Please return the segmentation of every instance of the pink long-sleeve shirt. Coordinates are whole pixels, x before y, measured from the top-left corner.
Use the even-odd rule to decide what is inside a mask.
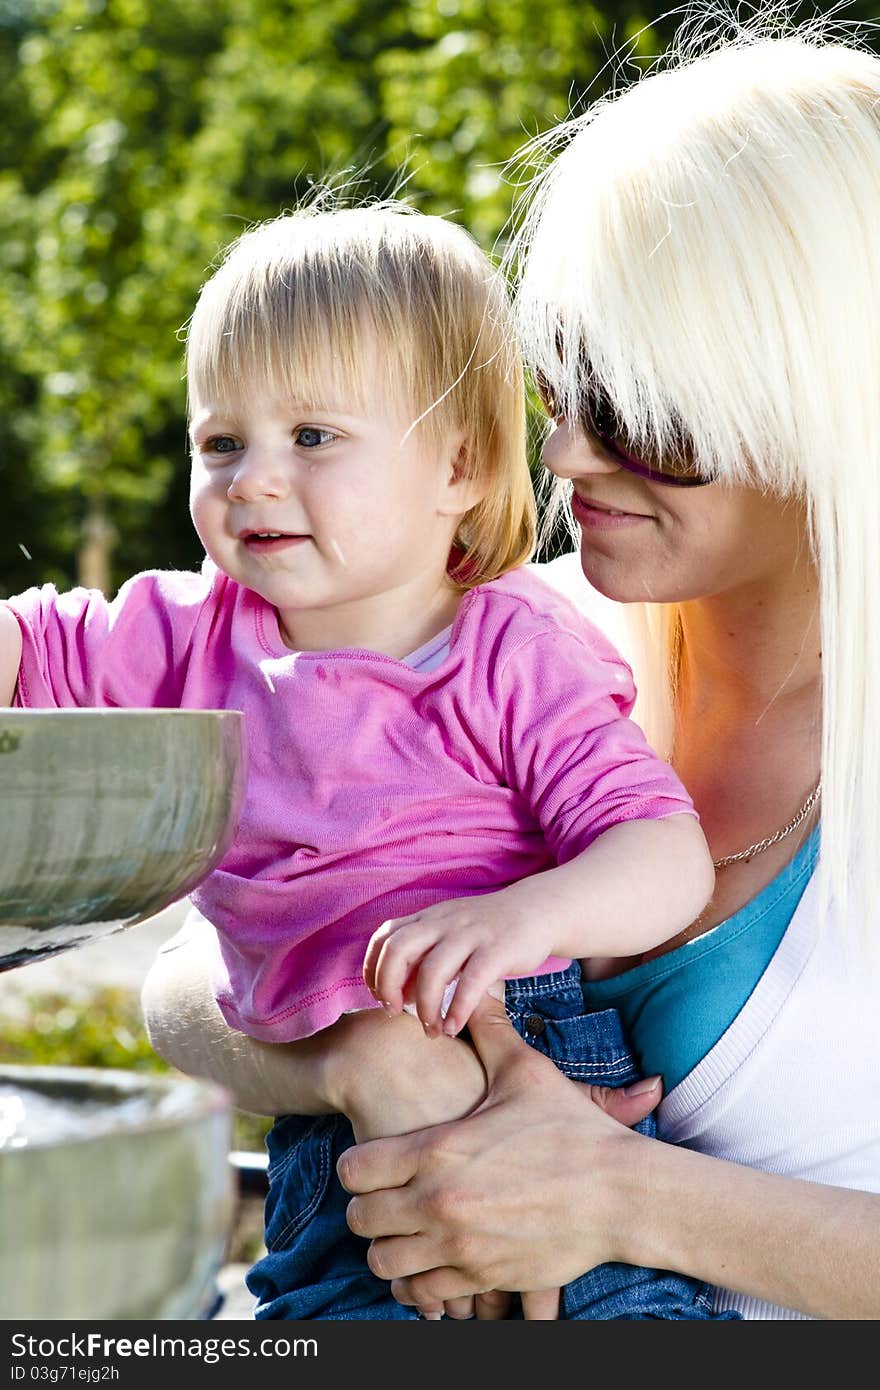
[[[445,660],[425,672],[365,649],[294,653],[281,640],[274,608],[205,561],[201,573],[152,571],[131,578],[111,603],[98,591],[34,588],[8,602],[22,626],[23,650],[16,703],[32,707],[235,708],[245,712],[249,767],[246,799],[233,844],[221,864],[191,896],[216,929],[219,950],[211,974],[218,1003],[229,1025],[264,1041],[295,1040],[328,1026],[344,1012],[376,1005],[360,974],[365,944],[379,924],[441,900],[490,892],[579,855],[599,833],[623,821],[693,812],[692,803],[670,767],[654,754],[628,715],[635,697],[630,670],[607,641],[564,597],[524,569],[469,591],[459,607]],[[569,964],[550,957],[541,972]]]

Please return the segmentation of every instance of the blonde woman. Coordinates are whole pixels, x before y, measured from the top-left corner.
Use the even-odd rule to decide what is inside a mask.
[[[604,1259],[644,1262],[688,1273],[717,1286],[715,1304],[753,1318],[880,1317],[880,725],[880,653],[874,618],[880,563],[880,59],[808,31],[777,39],[748,34],[656,73],[552,135],[563,147],[536,186],[519,240],[522,340],[553,420],[543,459],[569,490],[585,578],[635,617],[647,726],[692,793],[712,850],[717,880],[712,902],[683,933],[609,979],[584,985],[588,1005],[618,1008],[646,1071],[663,1075],[658,1145],[620,1127],[518,1045],[491,1003],[470,1029],[490,1081],[486,1106],[454,1128],[355,1149],[342,1162],[353,1228],[374,1238],[370,1263],[405,1297],[427,1300],[569,1280]]]

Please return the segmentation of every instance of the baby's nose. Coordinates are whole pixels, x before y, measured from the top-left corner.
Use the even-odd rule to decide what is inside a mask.
[[[250,500],[263,496],[279,497],[285,494],[288,489],[286,471],[281,461],[272,452],[248,450],[240,460],[228,489],[227,496],[232,500]]]

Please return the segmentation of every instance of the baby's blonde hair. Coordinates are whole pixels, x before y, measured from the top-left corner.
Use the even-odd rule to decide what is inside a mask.
[[[530,558],[535,539],[535,502],[526,456],[523,380],[504,281],[466,231],[443,218],[418,213],[401,204],[378,203],[354,208],[308,208],[283,215],[244,233],[228,250],[219,268],[203,287],[187,331],[187,371],[190,400],[240,400],[254,390],[267,390],[277,398],[321,404],[339,386],[364,406],[377,381],[412,414],[412,429],[440,435],[453,428],[465,434],[460,473],[489,485],[484,498],[465,514],[458,528],[450,577],[462,590],[492,579]]]
[[[771,37],[757,25],[703,53],[692,51],[545,137],[547,151],[565,145],[530,191],[528,214],[518,236],[520,329],[526,353],[571,410],[583,390],[583,361],[611,395],[631,437],[653,448],[672,447],[682,429],[711,477],[803,500],[820,581],[823,664],[822,844],[820,881],[824,903],[845,908],[853,874],[863,892],[860,908],[875,922],[880,909],[880,645],[874,633],[880,582],[880,58],[852,44],[831,41],[814,22],[809,28]],[[660,709],[640,714],[657,746],[666,748],[675,693],[677,610],[647,604],[641,616],[649,636],[646,689],[660,696]]]

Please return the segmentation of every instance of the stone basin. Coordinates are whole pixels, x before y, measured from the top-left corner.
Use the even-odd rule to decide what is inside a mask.
[[[0,715],[0,971],[21,966],[136,924],[189,893],[224,856],[234,833],[243,800],[246,774],[243,716],[239,711],[161,710],[1,710]]]
[[[0,1319],[100,1320],[105,1319],[195,1319],[209,1316],[215,1299],[215,1279],[224,1259],[235,1198],[230,1160],[230,1109],[226,1093],[211,1084],[175,1076],[148,1076],[106,1069],[0,1066]]]
[[[177,1074],[159,1077],[99,1069],[0,1066],[0,1319],[196,1319],[210,1316],[232,1221],[235,1182],[230,1162],[231,1100],[221,1088]],[[23,711],[0,708],[0,971],[20,967],[134,925],[185,896],[220,862],[233,838],[245,791],[246,769],[243,716],[237,711],[108,710]]]

